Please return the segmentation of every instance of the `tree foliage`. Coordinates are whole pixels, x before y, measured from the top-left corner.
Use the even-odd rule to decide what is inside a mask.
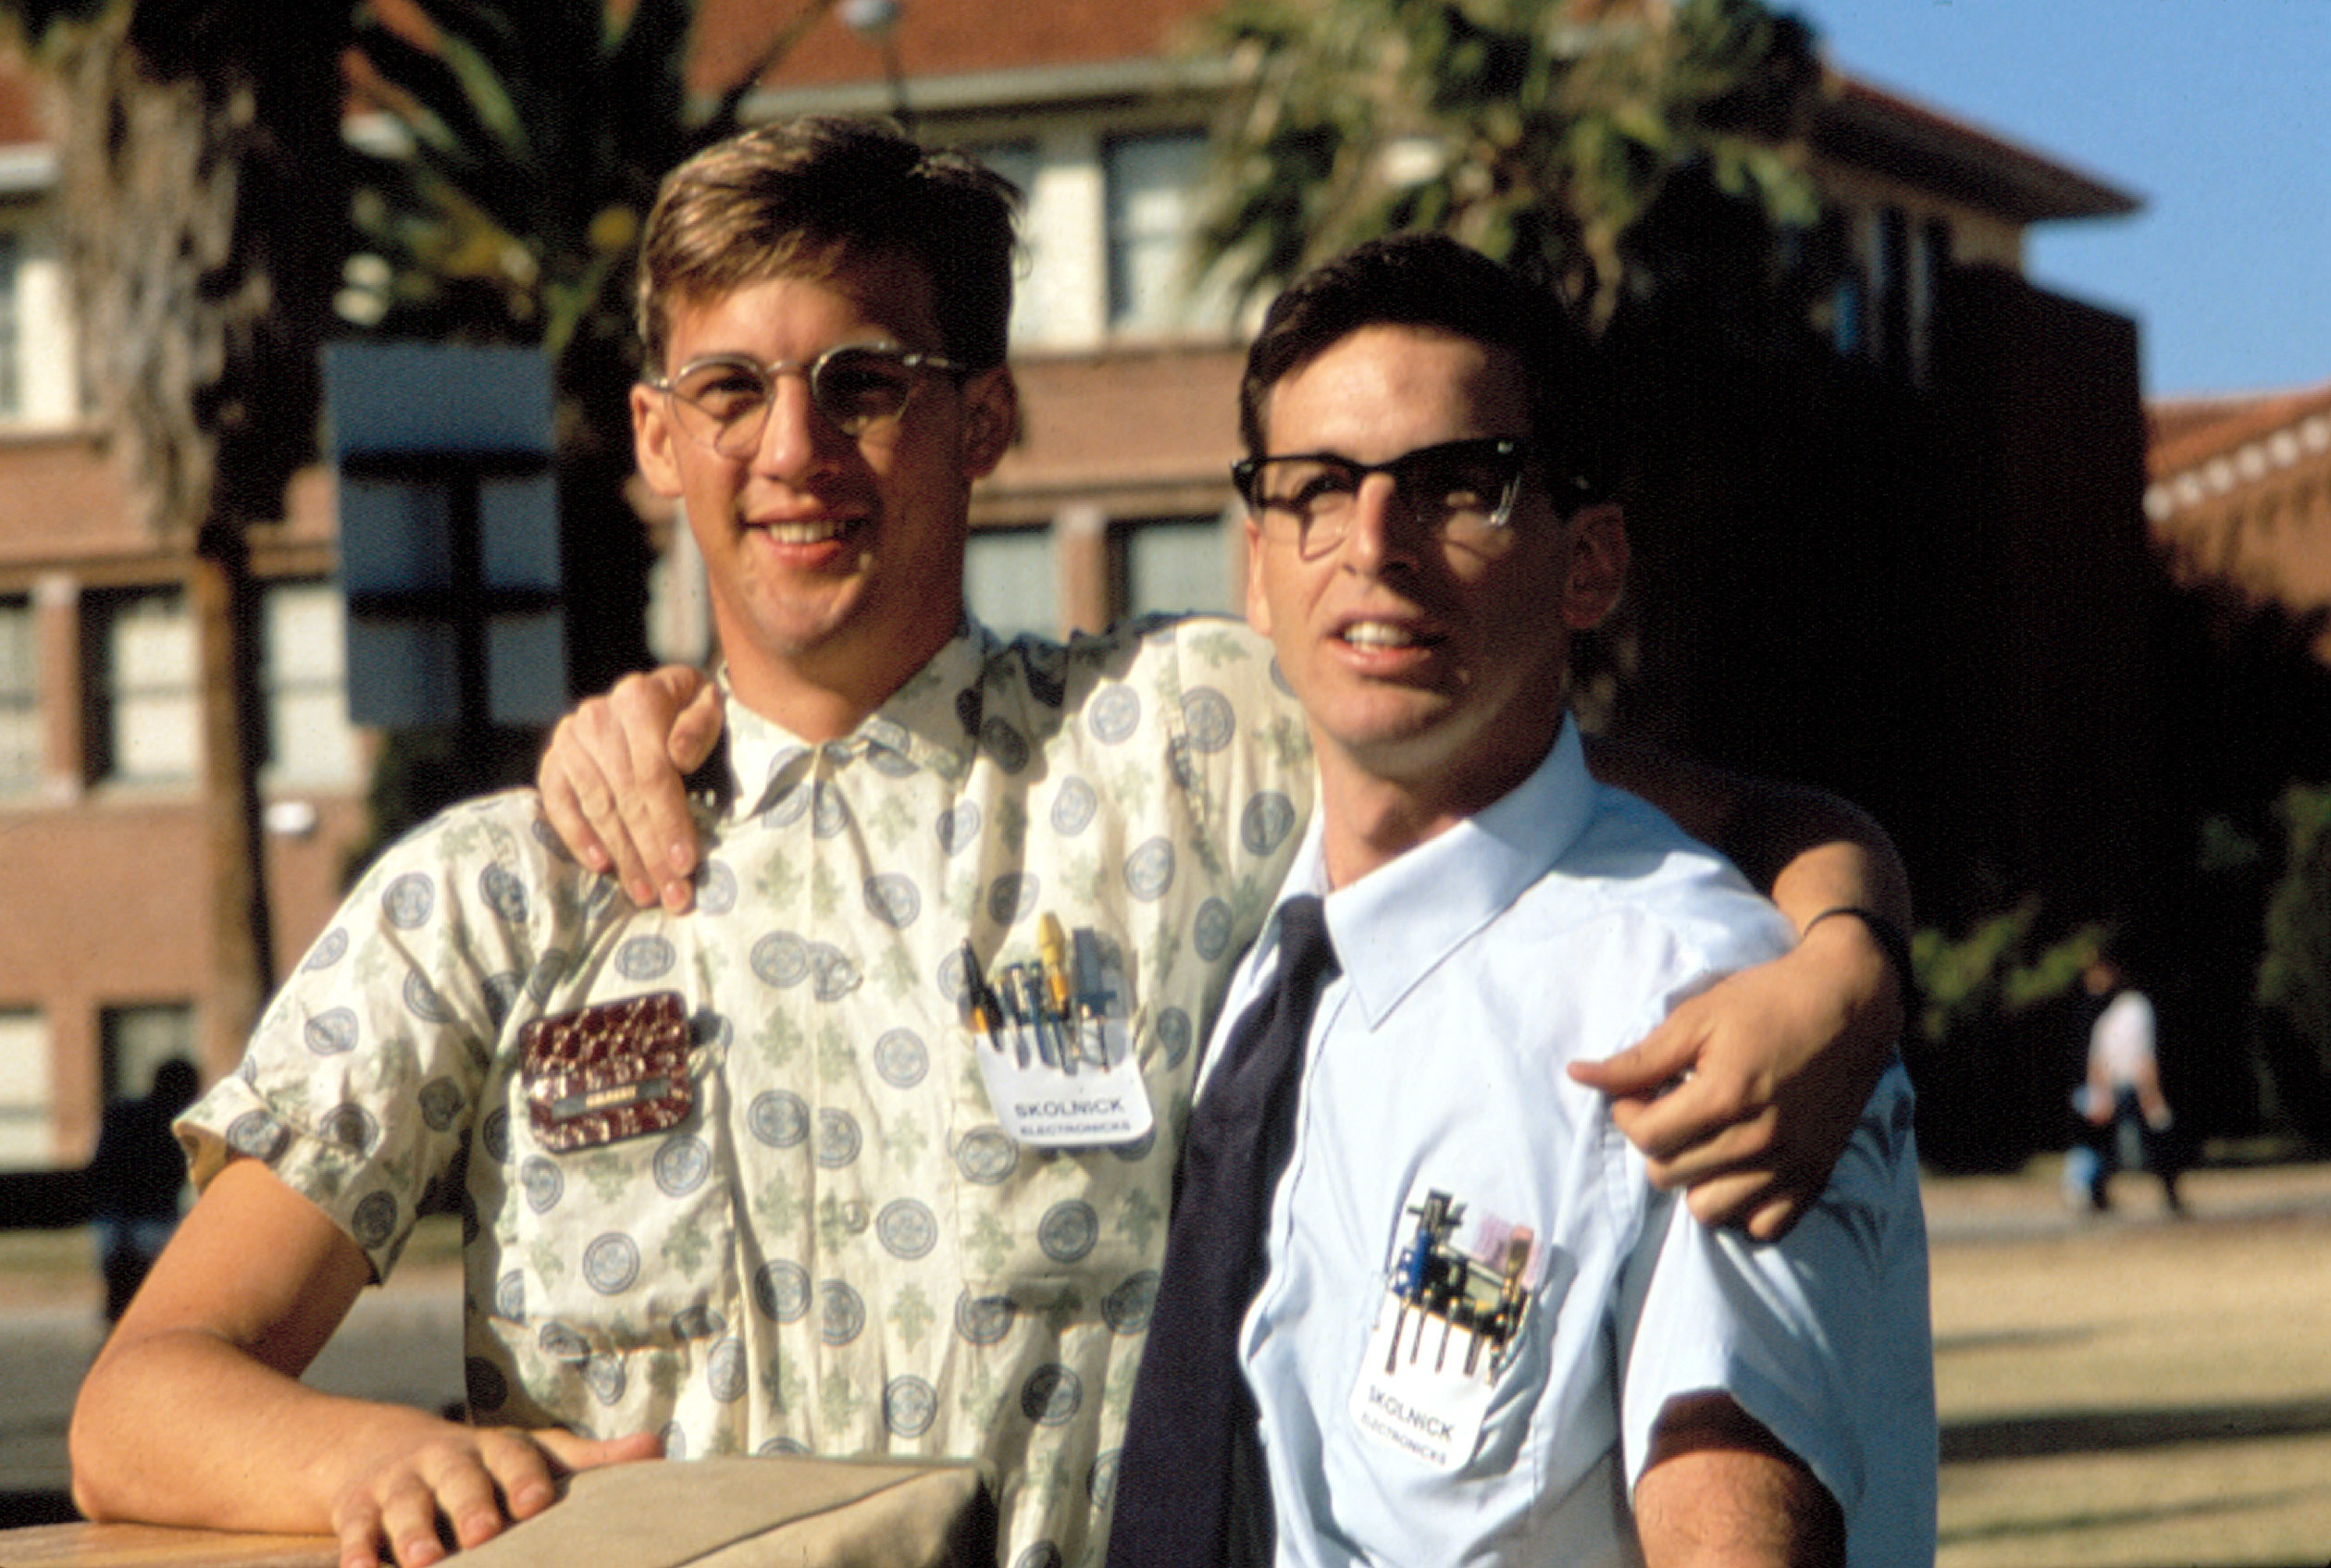
[[[662,175],[691,151],[737,129],[744,96],[834,0],[803,0],[775,20],[763,54],[737,81],[705,102],[691,101],[685,77],[695,0],[576,5],[572,0],[405,0],[391,12],[369,2],[356,7],[357,85],[383,116],[356,139],[353,212],[360,241],[339,300],[349,322],[388,337],[539,346],[552,360],[557,394],[570,678],[577,690],[599,690],[648,657],[641,624],[650,545],[623,493],[631,467],[626,396],[636,372],[628,286],[638,234]]]
[[[349,29],[346,10],[329,5],[282,8],[255,0],[10,0],[0,12],[40,63],[56,99],[62,237],[75,313],[82,383],[121,464],[131,503],[155,530],[189,537],[206,525],[279,516],[287,477],[314,456],[316,347],[331,324],[330,302],[344,253],[338,61]]]
[[[2278,809],[2288,835],[2284,872],[2272,893],[2265,916],[2264,949],[2258,973],[2257,995],[2261,1005],[2280,1016],[2295,1036],[2312,1047],[2321,1071],[2331,1076],[2331,788],[2294,784],[2284,794]]]
[[[1811,230],[1820,206],[1801,165],[1800,139],[1821,78],[1809,29],[1751,0],[1698,0],[1618,5],[1588,0],[1231,0],[1207,27],[1201,48],[1229,57],[1234,84],[1216,131],[1217,162],[1207,195],[1200,250],[1234,290],[1251,297],[1282,285],[1314,262],[1379,234],[1416,228],[1444,229],[1492,254],[1535,269],[1601,326],[1631,299],[1654,293],[1699,240],[1658,220],[1663,204],[1686,187],[1742,205],[1776,230]],[[1767,265],[1785,265],[1788,247],[1767,247]]]
[[[391,13],[363,2],[356,6],[357,84],[394,126],[394,134],[359,137],[356,214],[367,255],[342,302],[353,319],[403,334],[538,343],[558,360],[596,336],[621,335],[629,321],[624,289],[633,241],[661,176],[691,150],[737,128],[738,107],[755,81],[833,2],[806,0],[775,29],[756,66],[721,95],[691,103],[684,75],[694,0],[641,0],[630,5],[577,5],[560,0],[405,0]]]

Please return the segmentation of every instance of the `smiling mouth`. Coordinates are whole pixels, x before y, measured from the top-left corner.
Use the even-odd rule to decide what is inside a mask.
[[[775,544],[790,546],[814,545],[841,537],[854,525],[853,520],[838,518],[817,518],[794,521],[776,521],[746,525],[766,535]]]
[[[1382,621],[1360,621],[1345,626],[1340,634],[1342,640],[1358,648],[1372,649],[1393,649],[1421,646],[1433,640],[1408,626]]]

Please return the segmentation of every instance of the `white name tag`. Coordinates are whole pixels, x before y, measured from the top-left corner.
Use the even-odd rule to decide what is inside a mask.
[[[1531,1229],[1482,1214],[1468,1219],[1467,1205],[1420,1179],[1404,1208],[1365,1357],[1350,1395],[1348,1416],[1366,1436],[1438,1471],[1456,1471],[1470,1461],[1479,1445],[1499,1375],[1516,1346],[1546,1260]]]
[[[996,978],[997,1009],[972,1036],[982,1076],[999,1125],[1015,1141],[1032,1147],[1085,1147],[1134,1142],[1148,1134],[1154,1124],[1153,1112],[1127,1029],[1127,991],[1120,965],[1110,947],[1081,930],[1076,935],[1073,969],[1075,987],[1064,1002],[1017,982],[1016,964]]]
[[[1461,1468],[1476,1451],[1494,1391],[1494,1382],[1480,1370],[1492,1352],[1469,1341],[1469,1335],[1387,1292],[1381,1302],[1369,1349],[1350,1400],[1349,1417],[1365,1435],[1433,1469],[1449,1473]],[[1469,1360],[1475,1361],[1475,1372],[1464,1370]]]

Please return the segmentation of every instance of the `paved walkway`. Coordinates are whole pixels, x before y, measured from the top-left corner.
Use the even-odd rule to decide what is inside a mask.
[[[2208,1225],[2331,1213],[2331,1164],[2196,1171],[2186,1181],[2188,1218],[2173,1221],[2162,1212],[2158,1185],[2141,1175],[2117,1178],[2115,1211],[2102,1216],[2071,1212],[2060,1201],[2052,1162],[2038,1162],[2015,1177],[1930,1179],[1926,1196],[1939,1276],[1955,1248],[2106,1226]],[[44,1250],[52,1264],[0,1277],[0,1500],[32,1495],[53,1500],[69,1486],[64,1437],[75,1391],[102,1338],[94,1275],[62,1264],[89,1254],[61,1245]],[[435,1408],[462,1397],[459,1266],[433,1260],[407,1266],[386,1287],[364,1293],[350,1321],[312,1370],[309,1380],[324,1389]]]

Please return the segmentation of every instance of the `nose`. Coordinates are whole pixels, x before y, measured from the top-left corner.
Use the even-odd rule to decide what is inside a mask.
[[[757,473],[788,483],[799,483],[835,465],[838,447],[849,439],[813,404],[806,375],[787,372],[774,377],[765,420],[751,458]]]
[[[1353,499],[1347,530],[1341,547],[1345,568],[1372,576],[1396,567],[1414,567],[1421,529],[1414,508],[1391,474],[1376,473],[1365,476]]]

